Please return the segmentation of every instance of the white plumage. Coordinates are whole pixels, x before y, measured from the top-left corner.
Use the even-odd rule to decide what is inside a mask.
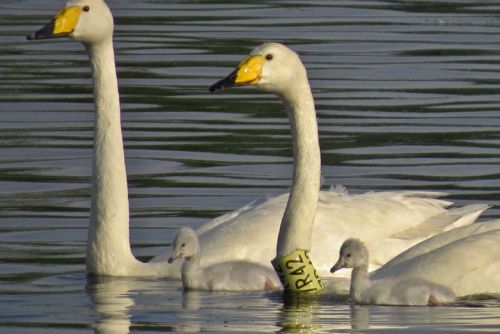
[[[458,296],[464,296],[476,294],[500,294],[500,219],[488,222],[472,224],[441,233],[432,237],[409,249],[398,256],[372,274],[373,279],[409,278],[416,277],[443,284],[450,288]]]
[[[70,20],[66,20],[64,24],[75,22],[71,29],[56,32],[51,24],[32,35],[33,39],[67,36],[84,44],[88,52],[91,64],[96,108],[95,143],[92,190],[92,206],[87,247],[87,273],[98,275],[123,276],[179,277],[181,264],[166,265],[167,251],[146,264],[138,261],[131,252],[129,237],[129,214],[127,181],[120,118],[120,107],[112,38],[113,30],[113,16],[103,0],[72,0],[67,3],[66,8],[71,10],[59,12],[57,16],[74,15]],[[369,247],[376,247],[377,243],[386,244],[387,248],[374,251],[372,268],[375,268],[403,250],[452,224],[468,224],[475,220],[485,207],[468,207],[459,215],[455,211],[446,209],[451,203],[434,198],[443,194],[419,192],[373,193],[351,196],[334,191],[321,191],[319,197],[318,208],[307,214],[310,228],[316,211],[316,216],[313,230],[311,255],[321,274],[328,273],[328,255],[347,236],[366,233],[365,239]],[[276,255],[276,241],[288,194],[269,199],[260,205],[250,205],[209,222],[198,230],[202,252],[201,265],[205,267],[220,262],[241,260],[259,263],[270,267],[270,260]],[[271,44],[259,49],[263,51],[276,51],[276,67],[264,66],[265,73],[284,73],[279,67],[295,67],[294,73],[304,72],[303,77],[292,78],[307,88],[306,95],[310,95],[304,67],[293,51],[277,44]],[[310,105],[313,127],[303,127],[298,137],[294,134],[293,140],[317,139],[316,122],[312,94],[305,103]],[[319,180],[319,169],[313,176],[309,174],[300,172],[304,180]],[[299,191],[296,198],[301,203],[306,196]],[[313,143],[313,151],[318,150],[317,143]],[[292,204],[290,214],[297,212]],[[310,242],[311,238],[304,235],[304,239]],[[295,59],[292,64],[287,59]]]
[[[262,265],[246,261],[233,261],[217,263],[207,267],[200,267],[200,247],[198,237],[195,231],[189,228],[181,228],[178,232],[173,242],[171,254],[167,262],[172,263],[176,260],[184,259],[181,271],[181,276],[184,288],[188,290],[229,291],[268,291],[279,290],[281,285],[275,271]]]
[[[434,305],[447,303],[451,303],[455,301],[455,295],[450,289],[442,285],[431,282],[418,277],[400,277],[396,275],[390,278],[375,280],[371,280],[368,276],[368,264],[369,254],[365,245],[359,239],[348,239],[341,245],[339,258],[335,265],[330,269],[332,273],[342,268],[352,268],[350,292],[350,296],[355,302],[363,304],[392,305]]]
[[[212,223],[209,228],[201,230],[202,247],[234,244],[239,245],[246,240],[249,245],[259,244],[266,251],[251,254],[250,249],[238,250],[246,256],[253,256],[255,261],[268,261],[276,255],[282,256],[296,249],[311,250],[311,257],[320,274],[324,275],[328,269],[328,254],[337,249],[346,238],[355,235],[364,239],[373,254],[369,269],[374,269],[413,244],[443,230],[472,223],[487,205],[475,205],[460,209],[445,210],[451,203],[435,198],[443,194],[427,192],[383,192],[349,196],[343,191],[319,192],[320,160],[315,108],[305,68],[297,54],[285,46],[277,43],[266,43],[255,48],[247,58],[240,62],[239,67],[227,77],[214,84],[210,89],[214,90],[235,85],[254,85],[258,88],[278,95],[287,107],[294,148],[294,170],[291,196],[287,200],[285,214],[279,228],[271,217],[273,213],[277,222],[281,213],[273,211],[279,200],[284,201],[286,197],[272,199],[254,210],[242,212],[240,217],[233,217],[218,223]],[[274,253],[273,248],[276,232],[278,236],[278,244]],[[210,256],[217,256],[215,250]]]

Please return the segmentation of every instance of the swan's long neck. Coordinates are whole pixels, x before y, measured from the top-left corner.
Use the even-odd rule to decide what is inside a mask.
[[[320,174],[321,162],[316,115],[313,97],[306,77],[289,90],[280,95],[288,110],[288,115],[291,127],[294,157],[294,167],[293,180],[290,195],[280,228],[277,245],[277,258],[282,257],[298,249],[310,250],[312,230],[315,217],[320,185]]]
[[[184,260],[181,271],[183,285],[185,289],[196,289],[201,287],[201,283],[203,283],[203,272],[200,266],[200,255],[196,254]]]
[[[369,288],[371,283],[370,282],[368,274],[368,264],[361,266],[353,269],[351,275],[350,297],[359,302],[359,298],[362,292]]]
[[[115,65],[112,38],[99,43],[86,46],[88,51],[92,68],[92,72],[96,113],[94,143],[94,156],[92,186],[91,217],[87,247],[87,268],[90,273],[115,275],[126,268],[130,261],[135,261],[130,249],[129,232],[129,212],[127,179],[121,128],[119,95]]]

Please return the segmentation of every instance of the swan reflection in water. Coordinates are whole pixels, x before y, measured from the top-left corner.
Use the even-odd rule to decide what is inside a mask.
[[[132,322],[132,316],[138,319],[133,326],[153,327],[168,331],[189,332],[199,332],[202,328],[198,313],[202,305],[200,291],[182,291],[179,281],[131,278],[91,277],[88,281],[86,289],[92,303],[92,309],[98,314],[93,327],[95,332],[101,334],[120,334],[129,333]],[[176,291],[176,295],[172,295],[172,291]],[[142,317],[148,318],[143,322]],[[179,306],[178,301],[183,301]]]
[[[117,279],[105,277],[93,277],[89,279],[87,286],[87,291],[91,298],[93,305],[93,309],[97,312],[99,316],[94,326],[95,333],[104,334],[116,334],[129,333],[129,329],[131,324],[131,309],[135,304],[134,300],[131,296],[131,291],[134,287],[136,283],[125,279]]]
[[[287,333],[312,333],[319,332],[346,331],[353,330],[360,331],[369,329],[369,307],[344,302],[348,299],[348,295],[326,295],[283,295],[283,306],[280,313],[280,318],[277,324],[281,329],[280,332]]]
[[[430,326],[443,329],[484,328],[493,331],[500,330],[497,313],[498,299],[474,300],[462,301],[451,307],[409,307],[354,305],[347,302],[348,295],[289,296],[278,292],[222,293],[195,291],[183,291],[180,281],[157,279],[109,278],[101,277],[89,279],[86,289],[92,303],[91,307],[96,313],[93,327],[95,332],[101,334],[125,334],[133,329],[185,332],[205,332],[209,331],[226,332],[247,332],[262,331],[291,333],[336,332],[334,331],[395,330],[416,326]]]
[[[284,302],[281,311],[281,316],[277,324],[281,329],[282,332],[287,333],[311,333],[320,328],[319,322],[314,321],[316,312],[319,307],[317,299],[313,296],[303,295],[286,294],[282,296]]]
[[[295,332],[300,327],[304,333],[320,326],[314,320],[323,304],[314,298],[296,300],[292,301],[278,293],[219,293],[196,291],[183,291],[178,281],[169,281],[154,280],[126,278],[93,277],[88,280],[86,289],[92,303],[92,308],[97,314],[93,328],[96,333],[103,334],[121,334],[130,333],[132,324],[136,328],[149,328],[181,332],[223,331],[234,330],[248,331],[252,329],[268,327],[276,332],[276,326],[282,332]],[[344,330],[348,320],[344,317],[343,326]],[[269,322],[269,317],[276,318],[276,321]],[[281,305],[280,312],[274,311]],[[172,284],[176,285],[178,289],[172,288]],[[176,289],[176,296],[172,294]]]
[[[92,329],[99,334],[121,334],[130,333],[132,325],[137,328],[182,332],[227,331],[239,331],[244,332],[267,329],[287,333],[312,333],[318,331],[351,330],[364,330],[369,328],[369,307],[345,304],[346,296],[323,296],[289,295],[278,292],[268,293],[259,292],[245,293],[220,293],[197,291],[183,291],[179,281],[150,279],[93,277],[88,280],[86,289],[92,303],[92,309],[98,314]]]

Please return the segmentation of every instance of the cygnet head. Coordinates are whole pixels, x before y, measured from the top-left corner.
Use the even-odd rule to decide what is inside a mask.
[[[56,15],[52,21],[44,27],[34,33],[26,37],[29,39],[42,39],[67,37],[86,44],[95,44],[112,38],[113,30],[114,26],[113,19],[110,9],[103,0],[71,0],[67,2],[65,7],[58,11]]]
[[[331,268],[330,272],[333,273],[343,268],[358,268],[363,266],[367,266],[369,257],[367,249],[363,242],[358,239],[348,239],[341,246],[339,254],[339,258],[335,265]]]
[[[194,256],[199,254],[200,250],[199,241],[198,237],[196,233],[193,229],[189,228],[181,228],[176,235],[173,242],[172,247],[172,251],[167,263],[172,263],[177,259],[184,258],[188,259]]]
[[[255,48],[248,57],[241,61],[237,69],[230,74],[225,78],[212,85],[209,90],[212,92],[219,89],[236,86],[253,85],[263,90],[282,95],[299,83],[307,83],[307,75],[306,70],[299,57],[294,51],[283,45],[278,43],[265,43]]]

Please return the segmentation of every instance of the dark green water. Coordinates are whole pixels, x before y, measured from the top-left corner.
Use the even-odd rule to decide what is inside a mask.
[[[131,235],[134,253],[144,259],[166,250],[178,226],[196,226],[258,198],[286,192],[291,178],[291,144],[286,116],[275,97],[247,89],[208,94],[208,85],[227,74],[250,49],[264,41],[280,41],[298,51],[307,67],[317,103],[325,187],[342,183],[352,194],[373,190],[423,189],[448,192],[455,203],[489,203],[494,205],[481,219],[499,218],[500,180],[500,43],[500,3],[489,1],[255,1],[251,2],[114,0],[108,2],[116,18],[115,45],[119,77],[131,205]],[[299,333],[367,331],[412,333],[441,331],[500,332],[500,301],[495,299],[465,303],[452,307],[431,308],[351,306],[337,300],[285,301],[277,294],[182,293],[180,282],[161,280],[86,280],[84,267],[89,205],[93,120],[90,73],[84,47],[68,40],[28,42],[24,36],[45,24],[64,3],[60,1],[1,1],[0,5],[0,333],[107,333],[188,331],[269,332]]]

